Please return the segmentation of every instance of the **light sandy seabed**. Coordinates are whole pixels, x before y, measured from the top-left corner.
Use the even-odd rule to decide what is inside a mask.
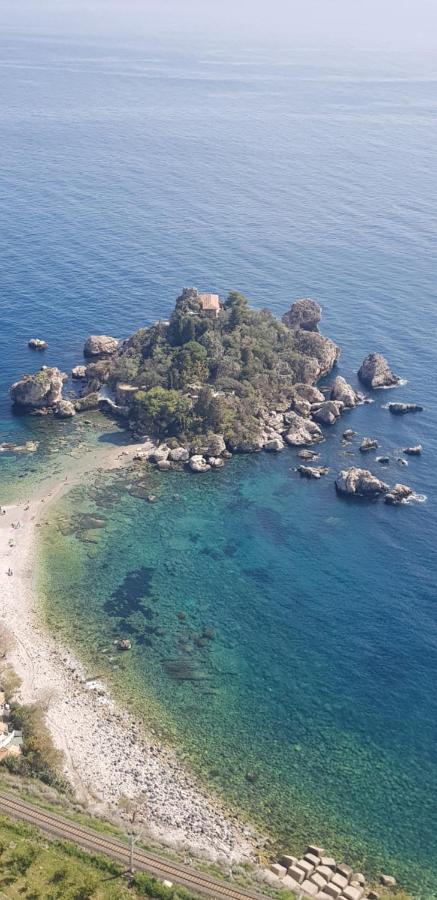
[[[43,626],[38,617],[36,588],[35,545],[39,527],[46,521],[49,507],[76,483],[101,468],[112,469],[129,463],[139,446],[130,445],[126,448],[92,449],[79,460],[67,459],[64,474],[49,483],[27,502],[3,508],[7,512],[0,516],[0,623],[10,635],[9,661],[21,679],[20,698],[25,703],[42,702],[47,708],[46,720],[56,746],[63,751],[65,758],[65,774],[72,784],[78,799],[85,801],[91,810],[103,814],[120,814],[119,798],[148,798],[141,806],[147,817],[147,829],[154,838],[215,859],[223,858],[229,863],[253,857],[254,838],[248,829],[240,827],[216,802],[209,799],[190,773],[185,770],[174,754],[151,735],[146,738],[126,712],[117,707],[104,684],[87,684],[85,668]],[[12,538],[16,546],[8,546]],[[20,528],[11,527],[19,521]]]

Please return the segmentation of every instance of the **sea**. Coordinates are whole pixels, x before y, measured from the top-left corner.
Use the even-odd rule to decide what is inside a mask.
[[[89,662],[90,670],[108,675],[115,692],[173,745],[213,793],[269,834],[274,850],[301,850],[310,841],[369,873],[389,872],[422,900],[437,897],[437,801],[436,388],[437,349],[436,226],[437,192],[437,60],[424,54],[225,44],[217,41],[90,39],[6,31],[0,38],[0,442],[39,440],[35,454],[0,452],[1,503],[54,473],[63,453],[86,440],[120,441],[120,429],[103,417],[90,416],[88,426],[12,415],[8,393],[11,382],[45,362],[67,370],[82,361],[83,341],[90,332],[124,336],[167,315],[184,285],[217,292],[243,291],[254,306],[281,315],[296,298],[311,296],[323,307],[322,329],[343,349],[337,371],[357,386],[356,371],[368,351],[382,351],[404,383],[394,391],[380,391],[328,430],[319,458],[331,471],[317,483],[299,479],[295,451],[236,457],[221,470],[196,477],[185,472],[99,476],[91,487],[77,486],[56,508],[41,536],[36,576],[47,622]],[[411,484],[419,499],[404,506],[345,501],[335,494],[334,479],[340,469],[363,461],[357,445],[364,435],[376,438],[390,465],[382,467],[370,453],[364,463],[390,483]],[[396,418],[383,407],[393,399],[423,404],[424,412]],[[26,347],[29,337],[43,337],[50,346],[43,359]],[[117,636],[131,637],[132,651],[121,658],[112,652]],[[404,458],[403,447],[423,443],[422,456]],[[341,434],[349,426],[360,436],[345,447]]]

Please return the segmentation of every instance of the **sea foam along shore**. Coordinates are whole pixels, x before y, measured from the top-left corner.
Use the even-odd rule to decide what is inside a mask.
[[[104,683],[89,683],[84,668],[73,655],[46,631],[38,616],[35,545],[39,528],[47,519],[48,508],[74,485],[99,469],[114,469],[129,463],[140,445],[130,445],[124,448],[92,449],[74,463],[68,458],[65,471],[27,502],[7,507],[0,517],[0,623],[10,636],[8,660],[22,681],[19,697],[25,703],[42,702],[47,709],[46,720],[55,744],[65,755],[65,774],[74,787],[76,796],[97,813],[120,816],[119,799],[126,797],[136,800],[141,796],[148,830],[153,837],[169,845],[183,847],[196,854],[230,863],[254,858],[254,837],[249,829],[239,825],[220,807],[220,803],[210,799],[172,752],[151,735],[145,737],[144,732],[114,701]]]

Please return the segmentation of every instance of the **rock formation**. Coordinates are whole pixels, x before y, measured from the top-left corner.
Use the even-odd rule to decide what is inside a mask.
[[[86,366],[82,365],[78,365],[72,368],[71,375],[73,380],[85,380],[87,376]]]
[[[419,455],[422,453],[422,449],[423,449],[421,444],[418,444],[418,445],[410,447],[404,448],[403,452],[408,455]]]
[[[389,491],[389,486],[375,476],[370,471],[354,467],[341,471],[335,482],[336,489],[341,494],[352,496],[368,497],[369,498],[376,497]]]
[[[374,449],[378,449],[378,440],[367,437],[365,437],[362,442],[359,448],[362,453],[367,452]]]
[[[92,335],[87,338],[84,348],[84,355],[87,357],[103,357],[112,355],[117,349],[119,345],[119,341],[113,337],[105,335]]]
[[[189,458],[189,453],[187,449],[182,447],[178,447],[171,450],[169,454],[169,459],[174,462],[180,463],[181,462],[187,462]]]
[[[210,470],[210,465],[206,461],[204,457],[200,455],[195,455],[190,458],[189,465],[190,469],[194,472],[199,473],[205,472]]]
[[[61,399],[54,407],[54,413],[56,417],[61,418],[69,418],[73,417],[76,413],[76,411],[74,403],[70,401],[65,399]]]
[[[339,418],[344,407],[343,403],[339,401],[327,400],[317,406],[317,408],[312,407],[312,418],[317,422],[327,425],[332,425]]]
[[[423,406],[413,403],[389,403],[387,409],[388,407],[389,412],[395,415],[403,415],[408,413],[419,412],[423,411]]]
[[[297,352],[316,361],[318,367],[317,378],[320,378],[330,373],[340,356],[340,348],[329,338],[325,337],[318,333],[301,330],[295,331],[295,348]]]
[[[398,505],[404,503],[413,493],[412,489],[408,486],[403,484],[397,483],[390,490],[384,497],[385,502],[392,505]]]
[[[48,345],[46,341],[37,338],[33,338],[28,341],[28,347],[35,350],[39,351],[43,351],[47,349]]]
[[[41,410],[47,408],[52,408],[62,400],[62,392],[63,384],[67,379],[68,376],[57,368],[46,367],[44,366],[36,373],[32,375],[26,375],[20,380],[12,385],[10,392],[12,401],[15,406],[25,409],[32,410]]]
[[[321,308],[317,302],[309,298],[305,298],[296,301],[292,304],[289,311],[282,316],[282,322],[288,327],[292,329],[301,329],[309,331],[317,332],[319,323],[321,318]]]
[[[346,380],[341,376],[337,376],[332,384],[330,400],[342,402],[345,407],[352,408],[356,406],[360,401],[360,396]]]
[[[329,471],[328,467],[322,467],[324,466],[317,467],[311,466],[299,465],[296,470],[301,476],[309,479],[313,479],[318,480],[321,476],[325,475]]]
[[[288,413],[286,418],[288,429],[285,435],[285,439],[288,444],[292,446],[302,446],[322,441],[324,438],[323,433],[318,425],[309,419],[304,418],[294,413]]]
[[[400,378],[392,372],[386,359],[380,353],[370,353],[365,358],[358,372],[358,376],[361,381],[366,387],[374,389],[394,386],[400,383]]]

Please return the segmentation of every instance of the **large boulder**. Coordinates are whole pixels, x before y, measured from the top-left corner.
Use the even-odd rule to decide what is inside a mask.
[[[84,353],[85,357],[103,357],[112,355],[117,349],[119,345],[119,341],[113,337],[105,335],[92,335],[87,338],[84,347]]]
[[[374,476],[369,470],[362,469],[355,467],[341,471],[335,482],[336,489],[341,494],[352,496],[357,496],[370,498],[379,496],[389,492],[389,486],[379,479]]]
[[[207,462],[203,456],[196,454],[190,458],[189,462],[189,466],[192,471],[198,473],[209,471],[211,467]]]
[[[87,377],[87,373],[86,366],[82,365],[76,365],[71,371],[71,375],[73,380],[85,380]]]
[[[90,411],[99,409],[100,400],[101,400],[100,396],[98,392],[92,392],[82,397],[78,398],[74,403],[76,411],[79,412]]]
[[[337,376],[332,384],[331,393],[331,400],[335,401],[339,401],[343,403],[346,408],[354,408],[360,401],[360,397],[351,385],[341,376]]]
[[[328,425],[334,424],[335,422],[340,416],[344,407],[343,403],[339,401],[327,400],[322,403],[312,410],[312,418],[317,422]]]
[[[68,376],[55,367],[47,367],[43,366],[37,373],[30,375],[26,375],[20,380],[12,385],[10,391],[11,399],[14,405],[21,408],[30,410],[37,409],[52,408],[62,400],[62,390],[64,382],[67,380]]]
[[[311,420],[302,417],[295,413],[287,413],[288,430],[285,436],[286,442],[292,446],[302,446],[318,442],[323,440],[323,433],[317,424]]]
[[[360,380],[366,387],[374,389],[394,386],[400,383],[400,378],[392,372],[386,359],[380,353],[370,353],[365,358],[358,372],[358,376]]]
[[[304,383],[296,383],[293,387],[293,396],[306,401],[310,404],[313,404],[319,402],[323,402],[325,398],[324,394],[316,387],[310,384]]]
[[[181,447],[177,447],[170,450],[169,455],[169,459],[174,462],[187,462],[189,458],[189,451],[185,448]]]
[[[39,351],[45,351],[48,347],[48,343],[44,340],[42,340],[37,338],[33,338],[28,341],[28,348]]]
[[[282,316],[282,322],[288,327],[292,329],[300,329],[317,332],[319,323],[321,318],[321,308],[317,302],[309,298],[305,298],[296,301],[292,304],[289,311]]]
[[[274,438],[270,438],[265,442],[264,446],[264,450],[268,452],[281,452],[284,448],[284,441],[279,437]]]
[[[299,465],[296,470],[302,477],[309,479],[313,479],[318,480],[322,476],[326,474],[330,470],[326,467],[321,466],[319,467],[311,466]]]

